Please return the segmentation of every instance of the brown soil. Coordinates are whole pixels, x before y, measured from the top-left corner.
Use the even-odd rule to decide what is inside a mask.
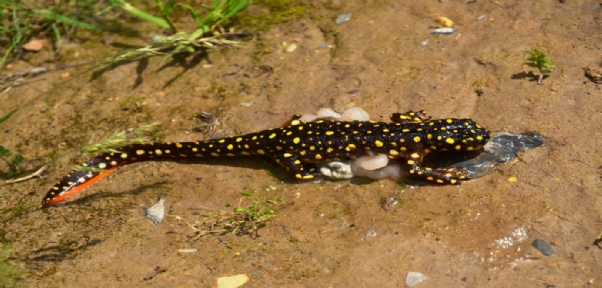
[[[13,243],[12,257],[23,267],[26,287],[139,287],[150,283],[156,287],[214,287],[218,277],[242,273],[251,276],[247,287],[404,287],[407,273],[415,270],[429,277],[420,287],[600,287],[602,280],[602,249],[592,244],[602,231],[602,192],[600,181],[602,122],[602,86],[589,81],[582,68],[602,61],[602,18],[600,1],[479,1],[473,4],[448,0],[432,1],[335,1],[328,6],[317,6],[327,18],[291,22],[262,33],[244,49],[213,50],[204,58],[162,62],[162,58],[93,70],[70,70],[47,74],[45,80],[14,88],[1,97],[0,115],[33,99],[3,124],[1,144],[26,156],[28,168],[50,161],[51,168],[44,178],[0,187],[0,200],[3,240]],[[165,141],[192,141],[206,136],[191,129],[201,124],[191,116],[206,110],[218,116],[226,133],[232,135],[278,126],[294,113],[314,112],[324,106],[341,110],[351,106],[363,107],[377,120],[386,120],[390,112],[424,109],[436,117],[470,117],[493,132],[536,132],[546,136],[545,146],[521,153],[516,160],[500,166],[497,173],[457,186],[424,186],[409,188],[391,180],[311,183],[301,184],[290,180],[283,169],[267,159],[255,158],[211,162],[146,162],[125,167],[66,203],[47,209],[40,209],[41,196],[76,163],[85,159],[71,153],[87,142],[101,139],[116,131],[160,120]],[[200,208],[222,209],[226,203],[237,204],[243,191],[255,191],[258,196],[270,185],[277,187],[273,194],[284,199],[274,219],[258,231],[258,237],[226,235],[194,238],[195,232],[175,215],[191,222],[202,220]],[[558,68],[538,86],[535,76],[522,72],[521,63],[533,47],[546,52]],[[108,48],[92,39],[69,52],[75,63],[97,58]],[[159,227],[144,218],[142,207],[159,199],[165,197],[169,215]],[[460,31],[452,35],[430,35],[435,17],[448,16]],[[548,258],[530,246],[534,239],[543,239],[556,250]],[[379,203],[380,198],[398,194],[401,203],[384,212]],[[8,72],[16,73],[34,67],[24,61],[13,65]],[[336,26],[334,17],[351,11],[352,20]],[[298,48],[287,54],[282,42],[297,44]],[[32,55],[29,63],[38,63],[49,55]],[[182,248],[197,248],[197,253],[177,253]],[[150,280],[157,266],[166,270]],[[146,103],[137,110],[135,102]]]

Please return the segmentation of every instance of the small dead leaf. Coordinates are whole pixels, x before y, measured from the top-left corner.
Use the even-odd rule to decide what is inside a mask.
[[[32,39],[27,43],[22,46],[23,49],[30,51],[39,51],[46,45],[47,41],[43,39]]]

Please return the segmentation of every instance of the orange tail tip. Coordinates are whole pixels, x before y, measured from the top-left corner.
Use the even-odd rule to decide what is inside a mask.
[[[78,171],[81,173],[73,172],[72,176],[62,180],[62,182],[51,188],[51,190],[47,193],[42,202],[43,207],[47,207],[59,203],[70,197],[75,195],[81,192],[101,179],[107,176],[119,167],[112,167],[112,168],[99,173],[90,177],[84,177],[85,173],[90,173],[86,172]],[[75,182],[75,185],[70,185],[62,186],[61,183],[77,177],[79,175],[85,179],[84,182]],[[54,189],[58,188],[59,190]]]

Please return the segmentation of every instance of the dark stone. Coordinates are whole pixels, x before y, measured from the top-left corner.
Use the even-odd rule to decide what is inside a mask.
[[[548,243],[543,240],[539,239],[535,239],[532,243],[532,246],[546,256],[550,256],[554,254],[554,250],[553,249]]]

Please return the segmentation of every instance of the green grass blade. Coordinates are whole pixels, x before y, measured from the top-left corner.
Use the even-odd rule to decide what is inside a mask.
[[[37,15],[45,18],[45,19],[56,22],[63,23],[67,24],[90,30],[94,30],[96,28],[95,26],[88,23],[82,22],[59,14],[50,10],[46,9],[38,9],[40,10],[35,10],[35,14],[39,14]]]
[[[111,4],[120,8],[142,19],[150,22],[162,28],[166,29],[170,27],[166,20],[153,16],[138,9],[127,2],[122,0],[110,0]],[[160,1],[155,1],[158,2],[160,5]]]
[[[15,109],[11,111],[10,111],[1,117],[0,118],[0,123],[4,122],[5,121],[17,111],[19,109]]]

